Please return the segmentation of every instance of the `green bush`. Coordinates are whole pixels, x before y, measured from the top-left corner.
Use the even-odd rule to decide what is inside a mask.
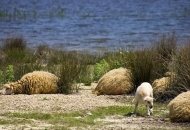
[[[78,54],[79,53],[72,51],[74,52],[62,52],[60,56],[61,57],[60,74],[59,87],[59,91],[60,93],[64,93],[68,94],[74,92],[74,91],[78,91],[77,80],[79,79],[81,72],[85,69],[82,67],[84,67],[79,59]]]
[[[91,85],[92,81],[93,83],[94,76],[93,78],[94,74],[93,76],[94,66],[93,65],[89,65],[85,67],[86,69],[82,71],[80,77],[79,82],[84,83],[86,85]]]
[[[96,63],[94,69],[94,80],[97,81],[106,73],[110,70],[109,64],[107,63],[105,59],[104,59],[99,62],[101,63]]]
[[[119,52],[109,52],[105,53],[103,57],[107,62],[109,64],[110,70],[115,69],[122,67],[125,67],[125,60],[127,51],[125,51],[120,49]]]
[[[174,60],[174,56],[176,52],[177,44],[177,39],[175,33],[171,34],[173,35],[167,35],[169,36],[164,35],[160,37],[160,39],[153,44],[153,46],[141,48],[141,49],[130,51],[123,56],[125,56],[124,60],[125,58],[126,67],[130,69],[132,71],[133,79],[133,83],[134,83],[136,87],[142,83],[143,82],[148,82],[152,83],[155,79],[163,77],[164,75],[167,71],[171,71],[173,68],[170,66],[173,60]]]
[[[13,81],[14,79],[14,73],[13,66],[12,65],[8,65],[8,67],[6,69],[5,82]]]
[[[5,83],[14,81],[14,73],[13,66],[12,65],[8,65],[6,68],[6,71],[4,72],[0,70],[0,84],[5,84]]]
[[[154,51],[150,50],[152,49],[146,48],[144,49],[131,52],[130,51],[128,55],[127,58],[128,56],[126,63],[126,67],[130,69],[132,73],[133,77],[133,83],[137,86],[141,84],[143,82],[151,82],[153,73],[154,70],[153,70],[155,66],[154,67],[155,56]]]

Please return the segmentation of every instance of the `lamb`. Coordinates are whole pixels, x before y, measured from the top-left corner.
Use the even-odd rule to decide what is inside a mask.
[[[0,94],[6,95],[15,94],[52,94],[57,93],[58,89],[58,84],[57,86],[58,81],[58,77],[51,73],[43,71],[36,71],[26,74],[19,80],[18,81],[5,84],[3,89],[1,90]]]
[[[135,108],[133,113],[137,114],[136,113],[137,107],[138,107],[138,103],[141,103],[146,105],[147,110],[147,114],[148,116],[153,113],[153,90],[151,85],[147,82],[143,82],[137,89],[136,91],[135,98]]]

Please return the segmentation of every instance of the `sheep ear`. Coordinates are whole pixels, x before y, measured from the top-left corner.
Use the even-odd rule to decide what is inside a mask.
[[[10,84],[5,84],[4,87],[7,88],[11,88]]]
[[[147,97],[146,98],[145,96],[144,101],[147,101]]]

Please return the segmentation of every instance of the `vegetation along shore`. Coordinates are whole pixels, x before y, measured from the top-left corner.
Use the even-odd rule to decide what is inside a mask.
[[[6,95],[0,95],[1,101],[4,105],[1,105],[0,120],[0,128],[5,129],[27,128],[24,124],[30,124],[30,129],[79,129],[110,129],[131,128],[129,129],[139,128],[154,129],[152,128],[169,129],[173,128],[178,129],[183,128],[188,130],[189,123],[182,124],[178,123],[168,123],[167,118],[169,116],[167,104],[178,95],[189,90],[190,88],[190,39],[188,39],[183,43],[179,43],[177,34],[174,31],[173,33],[164,35],[159,38],[152,43],[151,46],[144,46],[140,48],[136,48],[118,49],[118,51],[112,52],[106,52],[102,54],[91,54],[86,52],[76,51],[68,51],[59,49],[51,48],[45,45],[39,45],[34,49],[28,47],[27,42],[23,37],[9,37],[4,40],[3,44],[0,48],[0,88],[1,90],[4,83],[18,81],[22,76],[30,72],[39,70],[43,71],[47,71],[59,77],[59,81],[58,84],[59,90],[58,94],[43,95],[40,97],[31,98],[30,96],[21,95],[23,99],[24,103],[21,103],[21,98],[18,94],[13,98]],[[132,76],[131,79],[133,85],[133,89],[126,95],[103,95],[97,96],[92,93],[98,81],[103,75],[112,70],[122,67],[130,70]],[[134,117],[130,115],[134,107],[132,101],[136,88],[143,82],[147,82],[159,86],[156,79],[162,79],[164,76],[168,81],[165,85],[165,89],[155,94],[155,113],[148,118],[143,115],[141,115]],[[31,99],[42,103],[35,105],[31,102],[26,104],[26,101]],[[14,106],[12,109],[6,106],[14,100]],[[143,112],[144,106],[139,107],[139,113]],[[66,98],[68,102],[78,105],[76,107],[71,105],[65,101]],[[160,125],[149,126],[151,122]],[[64,104],[68,105],[69,109],[65,108],[67,106],[61,106]],[[6,103],[6,98],[9,98],[9,103]],[[65,98],[63,100],[57,98],[59,97]],[[79,101],[77,96],[81,96]],[[14,119],[10,122],[10,117]],[[140,127],[136,124],[141,123]],[[50,105],[54,103],[54,107]],[[86,106],[84,110],[82,106]],[[90,99],[91,102],[86,102]],[[85,102],[89,105],[85,105],[84,102]],[[131,125],[127,127],[130,123]]]

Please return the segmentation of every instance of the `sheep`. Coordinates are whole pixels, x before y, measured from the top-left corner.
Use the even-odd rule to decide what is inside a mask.
[[[18,81],[5,84],[3,89],[1,90],[0,94],[6,95],[15,94],[50,94],[57,93],[58,89],[58,84],[57,86],[58,81],[58,77],[53,74],[49,73],[50,72],[40,71],[36,71],[26,74],[19,80]]]
[[[101,77],[93,93],[97,95],[105,95],[103,94],[110,95],[119,95],[128,93],[133,90],[132,77],[131,77],[132,75],[130,71],[131,70],[126,69],[121,67],[122,68],[114,69],[112,70],[107,73]]]
[[[168,105],[169,109],[169,115],[171,122],[189,122],[190,124],[190,91],[186,91],[188,92],[183,92],[177,96],[172,100],[170,102]]]
[[[147,114],[148,116],[153,113],[153,90],[151,85],[147,82],[144,82],[139,86],[138,87],[135,94],[135,107],[133,113],[137,114],[136,113],[137,107],[138,107],[138,103],[141,103],[146,105],[147,110]]]
[[[165,75],[166,76],[159,79],[156,79],[152,84],[153,90],[154,94],[153,92],[155,98],[158,99],[156,98],[161,98],[161,94],[163,97],[164,95],[165,94],[167,90],[171,89],[172,86],[176,84],[177,80],[177,75],[173,72],[166,72]]]

